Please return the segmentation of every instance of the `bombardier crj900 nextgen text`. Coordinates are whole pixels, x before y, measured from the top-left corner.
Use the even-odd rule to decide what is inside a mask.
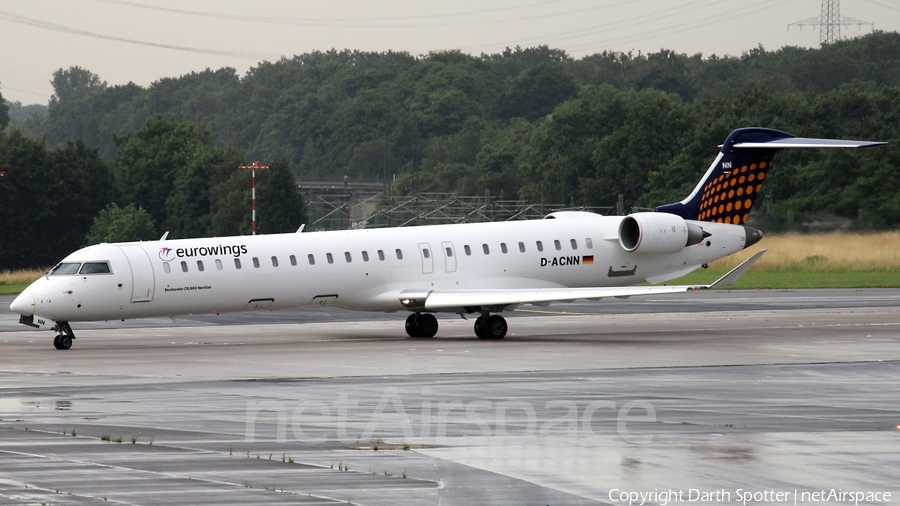
[[[546,306],[549,302],[671,293],[729,285],[763,254],[757,254],[710,286],[634,286],[644,282],[659,283],[687,274],[704,264],[727,256],[758,242],[762,233],[745,225],[776,152],[786,148],[866,147],[882,143],[799,138],[786,133],[762,128],[745,128],[732,132],[700,182],[684,201],[659,207],[656,211],[620,216],[604,216],[583,212],[557,212],[541,220],[175,240],[94,245],[74,252],[17,297],[9,308],[21,315],[21,324],[52,327],[57,333],[54,343],[58,349],[69,349],[74,338],[70,322],[276,309],[331,305],[364,311],[409,311],[405,330],[412,337],[433,337],[439,328],[434,312],[478,315],[473,326],[478,338],[504,338],[508,323],[497,313],[525,304]]]

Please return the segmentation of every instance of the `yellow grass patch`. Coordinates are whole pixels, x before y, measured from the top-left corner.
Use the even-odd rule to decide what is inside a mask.
[[[49,269],[33,269],[29,270],[9,271],[0,271],[0,285],[14,285],[29,284],[49,271]]]
[[[826,272],[849,271],[869,271],[900,272],[900,231],[868,234],[799,234],[767,235],[758,243],[744,251],[710,264],[710,267],[730,268],[738,264],[764,247],[768,252],[755,264],[754,269],[768,271],[805,271]]]

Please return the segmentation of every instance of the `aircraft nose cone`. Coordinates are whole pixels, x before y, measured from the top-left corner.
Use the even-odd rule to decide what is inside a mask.
[[[24,316],[33,316],[35,307],[35,297],[29,291],[24,291],[11,303],[10,310]]]
[[[758,242],[762,239],[763,235],[761,231],[752,227],[744,226],[745,234],[745,243],[744,248],[747,248]]]

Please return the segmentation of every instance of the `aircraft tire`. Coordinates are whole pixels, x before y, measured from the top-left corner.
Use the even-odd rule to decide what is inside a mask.
[[[489,339],[490,337],[488,334],[487,324],[486,322],[488,318],[482,315],[478,317],[475,321],[474,326],[474,330],[477,337],[481,339]]]
[[[486,333],[490,339],[503,339],[507,333],[508,327],[506,320],[501,315],[493,315],[488,319],[486,327]]]
[[[58,349],[64,350],[68,350],[72,347],[73,341],[71,337],[67,335],[59,336],[59,345]]]
[[[413,314],[410,314],[406,321],[405,325],[405,329],[407,333],[410,337],[420,337],[420,327],[417,316],[414,312]]]
[[[434,337],[438,330],[439,325],[435,316],[431,314],[420,314],[418,320],[418,331],[419,337],[430,338]]]
[[[60,346],[61,335],[57,335],[55,337],[54,335],[53,344],[54,346],[57,350],[62,349]]]

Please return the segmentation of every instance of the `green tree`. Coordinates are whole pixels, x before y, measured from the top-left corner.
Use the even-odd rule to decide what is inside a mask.
[[[4,130],[9,123],[10,119],[9,112],[9,107],[6,102],[3,98],[2,93],[0,93],[0,131]]]
[[[160,116],[148,120],[145,126],[130,136],[117,139],[119,151],[115,172],[117,186],[121,194],[122,202],[144,208],[153,218],[154,223],[162,228],[167,227],[167,202],[175,189],[176,179],[186,183],[187,173],[202,171],[211,154],[212,149],[210,136],[195,125]],[[199,178],[203,174],[194,174]]]
[[[97,215],[85,239],[88,244],[95,244],[105,242],[125,242],[155,239],[157,235],[150,216],[144,209],[130,204],[124,207],[120,207],[116,204],[110,204]]]
[[[84,237],[90,226],[93,215],[110,202],[112,189],[108,164],[81,142],[48,152],[41,142],[27,137],[18,129],[6,134],[0,134],[0,200],[0,264],[7,268],[37,267],[51,265],[67,254],[83,245]]]
[[[53,78],[51,82],[55,92],[51,98],[51,106],[56,103],[68,100],[80,96],[101,91],[106,89],[107,83],[101,80],[99,76],[87,70],[77,66],[73,66],[68,69],[59,69],[53,73]]]
[[[521,117],[533,121],[550,113],[554,107],[575,95],[579,88],[574,77],[560,64],[543,63],[530,68],[512,81],[500,100],[500,116],[506,119]]]

